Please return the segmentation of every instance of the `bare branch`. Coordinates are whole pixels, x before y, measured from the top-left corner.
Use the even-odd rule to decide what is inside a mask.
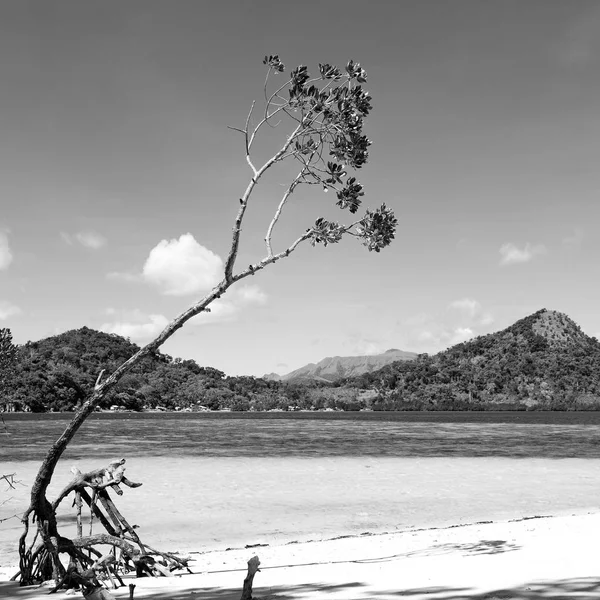
[[[94,389],[96,390],[99,388],[102,378],[103,375],[105,371],[105,369],[102,369],[99,374],[95,383]]]
[[[269,225],[265,240],[268,256],[269,257],[273,256],[271,241],[273,230],[280,217],[283,208],[289,197],[302,179],[306,171],[304,167],[287,188],[279,204],[272,220]]]
[[[273,117],[280,112],[285,109],[288,103],[280,106],[275,110],[271,113],[266,115],[257,125],[254,129],[250,137],[248,144],[248,150],[250,150],[255,139],[257,134],[263,125],[269,121]],[[275,127],[276,125],[272,126]]]
[[[257,102],[253,101],[250,109],[246,119],[244,133],[245,131],[246,139],[246,153],[248,154],[249,152],[248,135],[250,119],[256,103]]]
[[[13,473],[11,474],[5,474],[1,476],[0,477],[0,481],[5,480],[8,485],[10,489],[16,489],[15,484],[21,482],[15,481],[14,477],[17,474]]]
[[[227,128],[241,133],[244,134],[245,134],[245,131],[239,128],[231,126],[227,126]]]
[[[252,275],[269,265],[283,258],[287,257],[297,248],[299,244],[310,238],[312,234],[312,229],[308,229],[303,235],[298,238],[285,250],[277,254],[271,256],[267,256],[259,262],[253,265],[249,265],[246,269],[233,277],[232,282],[233,283]]]
[[[244,194],[240,200],[240,207],[237,214],[233,230],[232,241],[229,254],[225,266],[225,280],[227,287],[234,281],[232,273],[239,247],[239,240],[241,232],[241,226],[248,203],[250,197],[254,188],[263,174],[274,164],[279,161],[286,152],[294,140],[303,125],[299,124],[276,154],[271,157],[255,174],[248,185]]]

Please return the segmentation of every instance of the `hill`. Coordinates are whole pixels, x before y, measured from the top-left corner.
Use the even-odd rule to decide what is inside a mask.
[[[201,409],[254,410],[322,409],[357,410],[368,408],[375,410],[600,410],[600,342],[586,335],[567,315],[543,309],[515,323],[502,331],[479,337],[434,355],[415,355],[394,350],[372,357],[335,357],[293,372],[289,377],[300,372],[311,374],[278,381],[252,377],[228,377],[219,370],[157,352],[148,357],[123,377],[101,406],[132,410],[151,409],[197,410]],[[98,373],[104,368],[109,373],[136,351],[138,346],[123,338],[84,327],[18,347],[14,358],[0,347],[2,370],[0,374],[0,410],[67,411],[78,407],[91,392]],[[377,369],[377,360],[393,362]],[[362,374],[339,379],[342,374],[358,372]]]
[[[136,345],[118,335],[105,333],[84,327],[38,341],[30,342],[17,348],[16,358],[8,376],[0,382],[0,410],[22,410],[36,412],[72,410],[81,404],[92,391],[97,375],[105,368],[107,376],[140,348]],[[143,360],[120,380],[114,391],[107,395],[101,406],[105,408],[113,407],[138,411],[144,408],[191,409],[199,406],[217,409],[247,410],[253,406],[261,410],[264,403],[287,403],[287,398],[281,398],[280,384],[252,377],[226,377],[224,373],[211,367],[201,367],[192,360],[184,360],[157,352]]]
[[[375,390],[377,395],[373,402],[373,408],[383,410],[470,410],[496,409],[584,410],[600,408],[600,344],[597,339],[588,336],[567,316],[559,312],[543,309],[501,331],[473,339],[432,356],[421,355],[413,362],[392,364],[377,371],[348,381],[343,385]]]
[[[385,353],[374,355],[341,357],[337,356],[326,358],[317,363],[311,363],[282,376],[275,374],[265,375],[263,378],[284,381],[293,381],[312,380],[330,382],[353,377],[374,371],[394,362],[415,360],[417,354],[389,348]]]

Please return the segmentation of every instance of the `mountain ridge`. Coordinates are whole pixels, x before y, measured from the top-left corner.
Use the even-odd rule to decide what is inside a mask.
[[[316,363],[310,363],[284,375],[280,375],[272,373],[264,375],[263,378],[279,381],[313,380],[327,382],[331,382],[371,372],[393,362],[400,361],[408,361],[416,359],[416,353],[391,348],[381,354],[371,355],[345,356],[337,356],[327,357]]]

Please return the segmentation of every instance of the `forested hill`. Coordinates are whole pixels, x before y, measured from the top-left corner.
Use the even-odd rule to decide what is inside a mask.
[[[257,410],[320,409],[356,410],[367,408],[378,410],[600,410],[600,342],[586,335],[568,316],[552,311],[542,310],[501,331],[463,343],[432,356],[419,355],[416,360],[392,363],[379,370],[335,383],[271,381],[254,377],[228,377],[217,369],[200,366],[192,360],[181,360],[158,352],[144,359],[122,378],[114,390],[103,401],[102,408],[116,407],[133,410],[148,408]],[[109,374],[137,350],[138,346],[123,338],[84,327],[42,340],[28,343],[9,352],[10,330],[0,330],[0,410],[62,411],[75,409],[90,393],[102,368]]]
[[[0,410],[30,410],[34,412],[74,410],[91,392],[97,377],[103,368],[107,376],[138,350],[138,346],[119,336],[100,332],[84,327],[18,347],[15,360],[8,376],[4,378],[3,389],[0,395]],[[280,401],[280,384],[252,377],[226,377],[224,373],[214,368],[200,366],[192,360],[175,359],[159,352],[145,358],[120,380],[114,392],[108,395],[101,406],[106,408],[115,405],[126,409],[139,410],[145,407],[184,408],[201,405],[211,408],[225,408],[248,410],[254,397],[263,399],[256,402],[258,408],[264,408],[260,402]]]
[[[346,386],[377,390],[377,395],[373,402],[373,408],[384,410],[453,410],[476,409],[532,409],[549,410],[600,409],[600,344],[597,339],[587,336],[567,315],[544,309],[516,322],[503,331],[479,337],[432,356],[420,355],[416,361],[392,364],[375,372],[344,382]]]

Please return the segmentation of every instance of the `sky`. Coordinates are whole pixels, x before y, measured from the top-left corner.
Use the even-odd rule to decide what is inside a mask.
[[[374,208],[385,202],[399,218],[396,241],[377,255],[350,238],[329,247],[302,245],[286,259],[233,286],[208,313],[193,319],[162,347],[164,352],[236,375],[283,374],[325,357],[375,354],[391,348],[432,353],[473,337],[502,329],[543,307],[566,313],[589,335],[600,336],[598,271],[600,207],[600,4],[594,0],[503,0],[289,1],[86,0],[0,0],[0,327],[9,327],[17,344],[85,326],[121,335],[143,345],[215,284],[228,253],[233,222],[250,176],[241,135],[227,127],[242,127],[252,101],[262,99],[266,54],[279,54],[288,71],[301,64],[316,72],[320,61],[343,66],[351,58],[366,69],[374,108],[364,127],[372,143],[369,163],[355,175],[365,187],[364,205]],[[242,233],[238,268],[265,257],[264,236],[289,174],[285,169],[269,173],[253,195]],[[314,186],[286,206],[274,236],[275,250],[283,250],[321,216],[337,215],[332,198]],[[255,160],[274,154],[289,132],[284,122],[259,139]]]

